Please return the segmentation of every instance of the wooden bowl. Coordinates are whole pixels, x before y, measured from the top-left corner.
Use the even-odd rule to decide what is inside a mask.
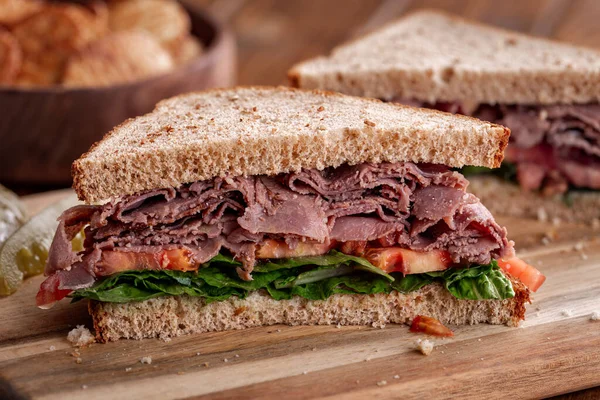
[[[198,58],[166,74],[139,81],[109,87],[87,88],[68,88],[56,85],[31,89],[0,87],[0,182],[12,187],[28,191],[37,187],[52,187],[69,186],[71,182],[70,167],[72,162],[88,150],[90,146],[115,126],[129,118],[150,112],[158,101],[182,93],[214,87],[230,86],[234,83],[236,70],[236,52],[235,41],[230,31],[188,4],[184,3],[192,19],[192,31],[205,45],[204,53]]]

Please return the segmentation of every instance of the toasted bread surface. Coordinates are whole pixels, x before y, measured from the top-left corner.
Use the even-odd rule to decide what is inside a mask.
[[[114,197],[162,187],[176,187],[182,184],[227,175],[272,175],[301,169],[334,167],[347,163],[411,161],[442,164],[454,167],[469,165],[496,167],[500,165],[509,135],[508,128],[467,117],[327,92],[302,90],[280,87],[240,87],[187,94],[160,102],[152,113],[123,122],[73,164],[74,187],[80,198],[87,202],[97,202]]]
[[[289,72],[289,78],[293,86],[311,89],[335,90],[343,93],[384,99],[401,98],[431,102],[460,101],[470,103],[511,104],[587,103],[600,101],[600,52],[505,30],[470,21],[438,11],[425,10],[410,14],[368,35],[334,49],[329,56],[316,58],[294,66]]]
[[[410,323],[416,315],[425,315],[438,319],[444,324],[460,325],[481,323],[502,324],[517,326],[524,317],[526,304],[530,299],[530,291],[519,282],[512,280],[516,295],[513,299],[499,300],[457,300],[441,284],[432,284],[408,294],[393,292],[389,294],[361,295],[338,294],[322,301],[313,301],[298,297],[287,300],[275,300],[263,292],[253,292],[245,300],[234,297],[227,300],[206,304],[203,299],[188,296],[174,297],[161,297],[140,302],[122,303],[105,303],[90,301],[89,310],[93,319],[97,340],[101,342],[114,341],[120,339],[166,338],[196,333],[242,329],[252,327],[278,324],[297,325],[368,325],[381,328],[390,323]]]

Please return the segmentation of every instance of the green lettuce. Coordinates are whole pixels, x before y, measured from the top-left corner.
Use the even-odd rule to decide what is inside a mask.
[[[441,283],[455,298],[468,300],[503,299],[514,297],[512,285],[494,261],[487,265],[475,265],[468,268],[455,268],[442,271],[403,276],[398,273],[388,274],[380,270],[364,259],[332,251],[326,255],[276,260],[257,264],[252,274],[253,281],[240,280],[235,270],[242,264],[227,255],[218,255],[200,268],[197,272],[187,272],[163,270],[159,271],[144,270],[122,272],[98,282],[92,287],[75,291],[70,296],[75,300],[86,298],[107,302],[122,302],[139,301],[166,295],[186,295],[204,298],[208,302],[225,300],[232,296],[244,298],[252,291],[265,290],[273,298],[279,300],[299,296],[312,300],[324,300],[335,294],[365,294],[388,293],[394,290],[404,293],[410,293],[435,282]]]
[[[517,169],[516,164],[505,161],[503,161],[500,167],[493,169],[485,167],[475,166],[466,166],[462,167],[459,171],[467,177],[470,176],[486,174],[489,175],[493,175],[501,178],[504,180],[511,182],[517,182]]]

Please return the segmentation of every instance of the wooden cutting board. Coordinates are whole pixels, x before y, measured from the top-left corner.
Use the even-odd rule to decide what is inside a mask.
[[[499,218],[508,228],[520,255],[545,273],[548,279],[528,309],[527,318],[520,328],[487,325],[454,327],[454,339],[432,339],[436,346],[431,356],[424,356],[415,350],[416,339],[425,337],[408,332],[408,327],[390,325],[383,329],[364,327],[296,327],[278,326],[183,337],[166,342],[160,340],[126,341],[92,345],[76,354],[66,338],[68,330],[78,324],[91,325],[84,304],[64,302],[51,310],[38,310],[34,304],[34,296],[41,281],[40,277],[27,280],[17,294],[0,300],[0,398],[10,393],[15,398],[27,397],[49,399],[159,399],[198,396],[209,398],[280,398],[337,397],[358,399],[389,397],[416,398],[484,398],[545,397],[600,385],[600,321],[591,320],[592,312],[600,312],[600,233],[588,227],[569,225],[554,226],[536,221]],[[29,205],[37,209],[58,195],[30,198]],[[141,364],[140,359],[147,356],[152,358],[152,364]],[[542,244],[544,235],[555,238],[549,244]]]

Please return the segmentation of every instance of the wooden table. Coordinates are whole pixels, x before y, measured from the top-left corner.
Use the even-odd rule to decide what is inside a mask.
[[[600,46],[600,0],[426,0],[422,1],[400,0],[306,0],[302,1],[274,0],[192,0],[204,6],[218,18],[231,24],[238,37],[240,67],[238,79],[239,84],[286,84],[286,71],[293,64],[304,59],[325,53],[339,43],[374,29],[407,12],[422,7],[439,8],[496,25],[589,46]],[[382,331],[361,331],[356,328],[344,328],[341,333],[334,328],[284,328],[278,333],[275,328],[262,330],[265,336],[252,347],[244,346],[241,333],[209,334],[203,341],[202,356],[214,364],[229,354],[223,338],[227,338],[232,346],[239,346],[241,362],[249,366],[262,366],[269,375],[262,382],[246,370],[232,367],[242,377],[253,376],[247,385],[219,393],[224,399],[227,395],[250,398],[269,392],[280,397],[302,397],[299,391],[306,390],[306,395],[317,394],[310,389],[323,384],[320,378],[330,379],[331,394],[343,383],[354,383],[330,370],[312,365],[296,367],[316,370],[306,375],[292,371],[276,380],[287,356],[276,346],[289,340],[291,357],[300,362],[310,362],[313,344],[335,361],[346,362],[353,355],[338,353],[335,335],[368,344],[364,351],[374,353],[372,362],[351,364],[339,370],[348,377],[358,375],[356,368],[365,368],[364,378],[374,382],[378,379],[367,371],[387,365],[391,368],[397,368],[399,360],[436,366],[433,358],[422,361],[419,355],[408,353],[393,343],[404,334],[405,327],[391,327]],[[170,344],[152,341],[144,342],[133,356],[121,354],[124,349],[132,350],[133,346],[123,343],[92,347],[85,355],[83,366],[76,365],[66,353],[71,351],[64,341],[67,324],[84,319],[84,309],[63,305],[62,319],[49,322],[50,316],[41,317],[35,327],[13,326],[9,329],[17,338],[20,332],[31,328],[27,339],[10,339],[10,346],[17,345],[16,350],[8,349],[7,341],[1,346],[6,357],[26,357],[37,360],[30,373],[35,374],[54,365],[66,367],[73,373],[89,377],[94,370],[104,379],[125,380],[110,377],[112,366],[118,364],[122,375],[133,357],[178,349],[173,360],[158,360],[152,368],[173,368],[172,382],[188,385],[197,375],[196,361],[187,360],[186,350],[195,354],[196,339],[188,338],[177,339]],[[492,356],[494,343],[479,344],[477,328],[458,329],[460,340],[444,346],[448,354],[443,364],[455,369],[473,363],[466,353],[484,351],[487,345]],[[546,227],[533,223],[529,233],[520,233],[516,239],[526,248],[534,249]],[[559,330],[548,344],[549,351],[558,349],[567,342],[574,326],[566,321],[558,324]],[[388,379],[389,386],[378,391],[374,384],[354,393],[354,397],[393,394],[394,382]],[[564,399],[600,399],[600,389],[595,388],[560,397]],[[597,349],[589,349],[590,353],[572,348],[574,363],[579,356],[583,364],[599,354]],[[467,370],[477,379],[477,371],[494,371],[494,363],[482,359],[480,364]],[[556,388],[562,387],[561,378],[567,375],[570,365],[551,365],[547,367],[557,371]],[[151,384],[153,373],[133,362],[134,372]],[[589,233],[570,227],[567,237],[570,243]],[[502,336],[503,327],[484,327],[486,334]],[[44,197],[30,199],[30,207],[39,207],[49,200]],[[56,356],[42,354],[54,343],[60,343]],[[534,333],[541,340],[548,336],[542,327]],[[438,374],[438,380],[429,380],[429,384],[450,383]],[[543,251],[531,250],[544,260],[552,257]],[[552,304],[552,296],[541,293],[540,300]],[[100,361],[109,347],[112,361]],[[27,289],[34,294],[36,282],[28,282]],[[568,254],[564,258],[576,263],[576,257]],[[89,365],[89,359],[100,360],[94,365]],[[514,330],[512,335],[519,336],[521,330]],[[104,392],[104,398],[110,398],[110,392]],[[216,372],[214,378],[225,379]],[[586,325],[593,329],[600,329],[595,325]],[[575,323],[584,324],[580,317]],[[539,393],[532,389],[530,396]],[[51,378],[42,381],[51,384]],[[82,389],[80,397],[87,396]],[[218,371],[226,369],[219,365]]]

